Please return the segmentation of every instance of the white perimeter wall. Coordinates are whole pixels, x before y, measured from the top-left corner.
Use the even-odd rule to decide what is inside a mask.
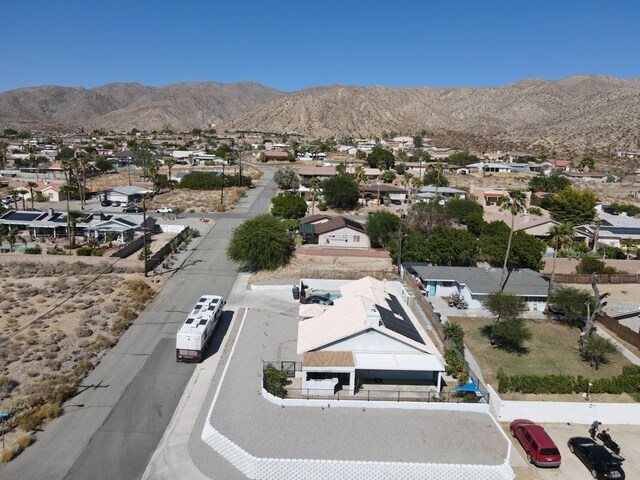
[[[640,425],[640,403],[608,403],[576,402],[554,402],[516,401],[502,400],[490,385],[486,385],[490,395],[490,404],[492,413],[499,422],[510,422],[518,418],[525,418],[535,422],[556,423],[573,423],[589,425],[595,420],[608,424],[627,424]]]

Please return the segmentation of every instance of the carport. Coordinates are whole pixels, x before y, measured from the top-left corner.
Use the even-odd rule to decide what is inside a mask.
[[[417,353],[383,352],[353,352],[355,367],[356,382],[401,385],[433,385],[439,393],[441,387],[441,379],[444,369],[436,357],[432,355]]]

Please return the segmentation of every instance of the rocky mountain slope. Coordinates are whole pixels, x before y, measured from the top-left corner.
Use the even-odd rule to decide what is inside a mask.
[[[538,146],[550,151],[565,146],[579,150],[639,149],[640,143],[640,79],[621,79],[593,76],[579,76],[556,81],[528,79],[499,88],[420,88],[348,87],[338,86],[308,90],[276,98],[232,119],[224,127],[231,129],[253,129],[271,131],[298,131],[316,136],[339,134],[358,136],[379,135],[382,131],[415,132],[425,129],[453,141],[473,144],[484,143],[487,147],[508,144],[531,148]]]
[[[183,83],[160,87],[151,87],[133,83],[118,83],[92,88],[46,86],[21,89],[0,93],[0,125],[21,128],[55,128],[74,127],[99,128],[118,131],[128,130],[135,127],[142,130],[161,129],[167,127],[178,130],[207,127],[233,117],[281,94],[277,90],[253,83],[242,83],[224,84],[207,82],[203,83]]]
[[[484,149],[509,146],[553,150],[600,151],[640,149],[640,78],[623,79],[600,76],[577,76],[555,81],[528,79],[498,88],[442,88],[420,87],[400,88],[336,86],[318,87],[287,94],[256,84],[185,83],[161,87],[148,87],[137,84],[112,84],[92,89],[52,87],[37,87],[0,93],[0,126],[29,127],[80,126],[118,130],[171,128],[180,130],[219,124],[222,129],[273,132],[297,131],[315,137],[339,135],[359,136],[378,136],[385,130],[411,134],[423,130],[435,133],[439,142],[444,141],[456,146],[473,146]]]

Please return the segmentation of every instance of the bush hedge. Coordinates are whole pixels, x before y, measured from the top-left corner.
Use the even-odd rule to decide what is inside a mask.
[[[623,368],[623,373],[617,376],[592,380],[581,376],[563,375],[508,375],[501,369],[497,376],[499,382],[498,389],[500,393],[514,392],[538,394],[548,393],[553,394],[581,393],[587,391],[588,382],[592,383],[590,393],[599,393],[618,394],[627,393],[633,396],[636,401],[640,400],[640,366],[628,365]]]
[[[210,172],[193,172],[183,177],[177,186],[180,189],[205,190],[218,190],[222,188],[223,184],[225,188],[237,186],[240,184],[240,175],[215,175]],[[252,180],[250,176],[242,176],[242,185],[249,187],[252,185]]]
[[[41,254],[42,252],[40,245],[36,245],[32,247],[25,248],[24,253],[27,254]]]

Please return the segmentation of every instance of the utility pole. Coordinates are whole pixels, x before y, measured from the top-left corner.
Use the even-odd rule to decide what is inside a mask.
[[[223,163],[222,166],[222,172],[221,191],[220,202],[222,206],[224,202],[224,191],[225,171],[225,163]]]
[[[238,153],[239,173],[239,186],[242,187],[243,185],[243,180],[242,165],[242,161],[243,151],[240,147],[240,149]]]
[[[148,278],[147,265],[147,242],[146,211],[146,194],[143,194],[143,252],[144,272],[144,276]]]

